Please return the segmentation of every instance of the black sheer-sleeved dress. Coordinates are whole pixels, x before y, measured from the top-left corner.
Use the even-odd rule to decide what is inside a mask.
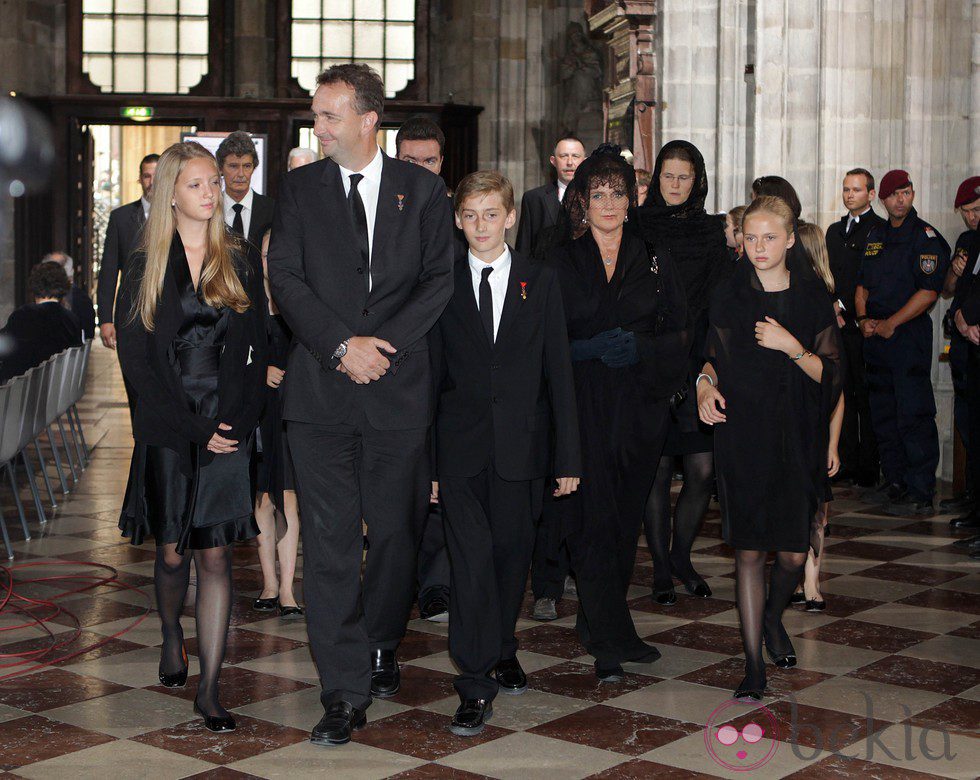
[[[270,494],[274,505],[281,510],[283,506],[283,491],[295,489],[292,464],[282,417],[282,387],[268,390],[268,399],[259,424],[260,447],[257,459],[256,480],[256,492]],[[272,314],[266,319],[269,338],[269,365],[285,370],[293,334],[281,314]]]
[[[179,235],[175,234],[154,331],[147,333],[139,320],[124,316],[118,343],[123,371],[137,387],[138,401],[134,427],[135,446],[124,505],[118,526],[135,545],[152,536],[158,545],[176,543],[178,551],[216,547],[255,537],[259,532],[251,510],[254,493],[250,470],[250,457],[255,426],[265,397],[266,349],[256,336],[266,337],[259,307],[266,306],[260,283],[254,285],[255,266],[236,255],[236,263],[253,304],[242,314],[226,307],[218,309],[207,303],[193,284]],[[133,255],[120,296],[120,307],[132,305],[146,257]],[[220,421],[229,423],[234,429],[222,435],[239,441],[236,452],[225,454],[208,453],[205,446]],[[223,400],[224,387],[233,388]]]
[[[796,552],[808,551],[818,506],[824,500],[830,416],[841,392],[841,339],[830,298],[822,282],[803,272],[792,272],[789,289],[777,292],[764,292],[753,265],[741,262],[732,278],[717,287],[710,307],[707,358],[718,373],[718,388],[726,402],[726,422],[714,425],[716,469],[725,541],[736,549]],[[821,382],[812,381],[785,353],[761,347],[755,339],[755,323],[773,317],[824,363]]]

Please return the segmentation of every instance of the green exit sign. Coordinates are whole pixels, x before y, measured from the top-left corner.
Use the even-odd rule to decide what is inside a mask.
[[[120,113],[122,117],[138,121],[145,121],[153,118],[154,110],[152,107],[144,106],[128,106],[120,109]]]

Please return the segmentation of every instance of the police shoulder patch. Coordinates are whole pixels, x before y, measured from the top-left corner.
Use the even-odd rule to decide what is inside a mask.
[[[934,273],[938,265],[938,256],[934,254],[921,254],[919,260],[919,265],[920,269],[923,273],[928,275]]]

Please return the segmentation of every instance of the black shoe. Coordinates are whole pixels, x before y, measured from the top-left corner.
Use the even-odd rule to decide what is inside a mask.
[[[397,694],[400,688],[400,668],[395,658],[395,650],[374,650],[371,655],[372,670],[371,689],[371,695],[380,698],[388,698]]]
[[[676,592],[672,586],[669,590],[654,590],[652,597],[655,602],[656,603],[663,606],[671,606],[677,603],[677,599]]]
[[[641,663],[646,664],[653,663],[659,660],[662,656],[661,652],[655,647],[643,643],[647,649],[637,656],[627,659],[629,661],[635,663]]]
[[[968,493],[946,499],[941,500],[938,505],[940,511],[944,513],[951,512],[971,512],[975,503],[972,494]]]
[[[886,480],[884,480],[876,486],[874,490],[864,495],[862,498],[865,503],[881,503],[894,502],[902,499],[906,492],[905,487],[897,483],[890,483]]]
[[[272,598],[258,598],[254,600],[252,607],[253,610],[263,612],[269,612],[277,610],[279,606],[279,597],[274,597]]]
[[[420,605],[420,617],[425,620],[438,623],[443,623],[448,622],[449,616],[448,611],[449,607],[447,599],[441,595],[437,595],[429,600],[424,606]]]
[[[616,664],[609,666],[600,665],[600,661],[595,661],[595,672],[598,679],[601,683],[616,683],[621,682],[625,675],[625,672],[620,664]]]
[[[732,698],[739,699],[750,699],[756,701],[762,701],[767,686],[767,682],[764,665],[759,669],[749,669],[747,663],[746,675],[736,689]]]
[[[858,486],[863,488],[874,487],[878,482],[878,473],[871,471],[859,471],[855,481]]]
[[[214,716],[203,713],[195,698],[193,706],[193,711],[203,719],[205,728],[210,731],[218,733],[234,731],[236,727],[235,719],[231,716]]]
[[[806,601],[805,595],[803,591],[794,592],[790,599],[790,605],[794,605],[796,606],[803,605]]]
[[[313,744],[327,746],[342,745],[350,742],[352,732],[366,726],[366,713],[345,701],[339,701],[328,707],[324,715],[312,731],[310,740]]]
[[[980,528],[980,514],[972,513],[954,519],[950,523],[951,527],[955,529],[967,529],[965,530]]]
[[[818,612],[826,610],[826,602],[822,599],[819,600],[815,599],[807,599],[805,602],[805,612]]]
[[[495,668],[494,675],[502,693],[513,695],[523,694],[527,689],[527,677],[516,657],[500,661]]]
[[[959,539],[954,542],[952,546],[963,549],[980,549],[980,535]]]
[[[670,568],[672,576],[680,580],[686,591],[691,595],[700,598],[709,598],[712,594],[710,589],[703,579],[693,569],[688,557],[686,565],[677,565],[671,557],[670,564]]]
[[[482,732],[487,721],[491,720],[493,713],[492,702],[482,699],[467,699],[462,701],[457,709],[450,726],[450,731],[454,734],[460,736],[475,736]]]
[[[304,608],[297,605],[286,606],[279,604],[279,614],[281,619],[286,620],[300,620],[304,618],[305,614]]]
[[[165,687],[170,688],[182,688],[185,686],[188,674],[188,659],[186,646],[182,644],[182,649],[183,669],[177,672],[169,674],[163,672],[162,661],[158,671],[159,682]]]
[[[902,499],[889,503],[882,508],[887,514],[897,516],[925,516],[934,514],[934,508],[932,499],[914,496],[910,494],[906,494]]]
[[[768,632],[764,632],[764,642],[766,649],[775,665],[779,668],[789,668],[797,666],[797,656],[788,635],[780,622],[779,626],[780,640],[784,642],[782,652],[776,649]]]

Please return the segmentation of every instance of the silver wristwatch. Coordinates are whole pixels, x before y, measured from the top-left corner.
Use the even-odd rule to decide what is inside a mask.
[[[333,357],[337,359],[342,359],[347,353],[348,349],[349,339],[346,339],[340,343],[340,344],[334,352]]]

